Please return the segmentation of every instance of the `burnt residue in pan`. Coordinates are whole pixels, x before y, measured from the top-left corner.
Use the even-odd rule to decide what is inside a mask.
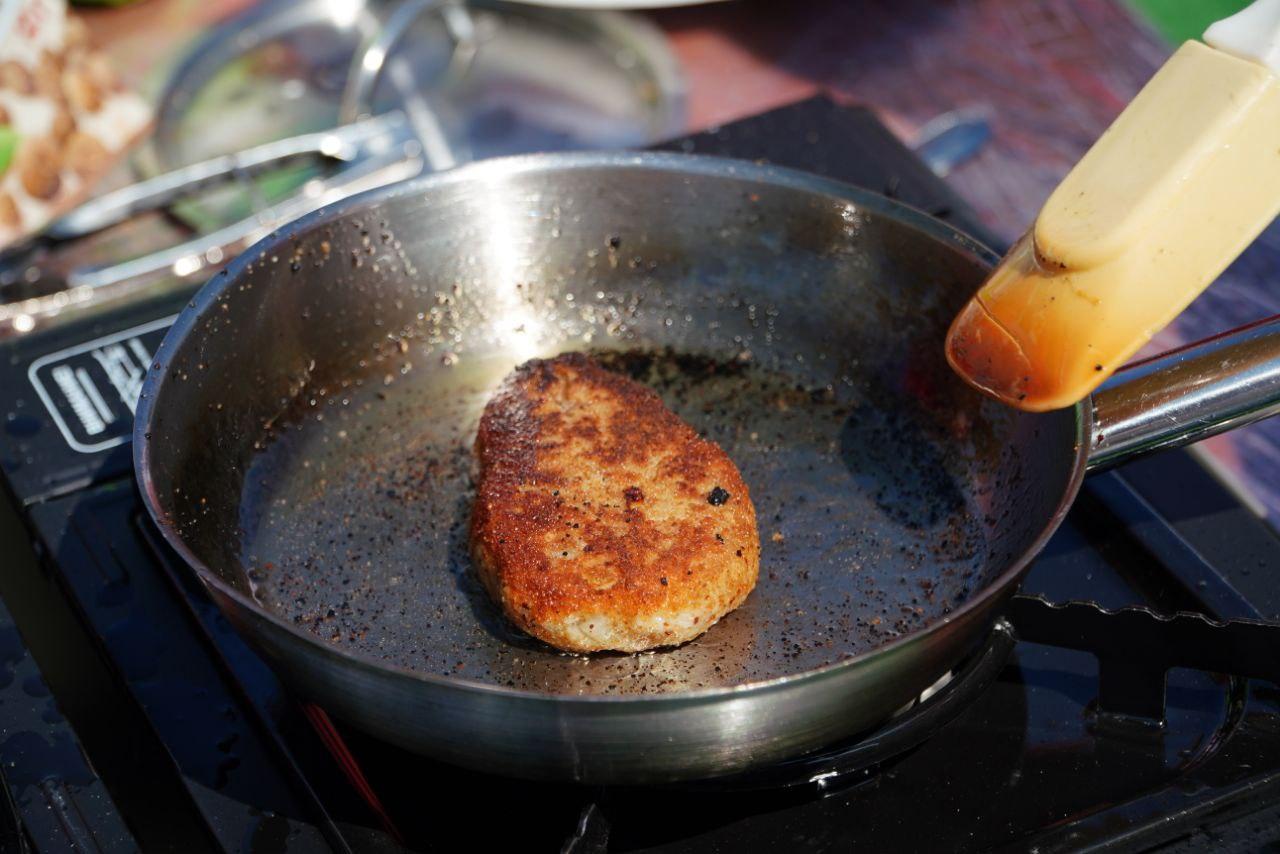
[[[927,423],[896,407],[876,406],[873,393],[852,380],[814,387],[781,365],[761,365],[747,350],[718,357],[696,353],[641,349],[597,354],[603,363],[651,385],[678,414],[725,449],[742,471],[757,509],[762,548],[760,583],[745,604],[701,637],[679,648],[638,655],[571,656],[560,653],[512,629],[470,572],[467,548],[474,428],[487,397],[515,361],[509,354],[455,357],[428,370],[386,373],[381,368],[333,393],[311,388],[274,424],[246,478],[241,517],[244,558],[260,602],[336,647],[423,672],[453,675],[487,683],[555,693],[634,694],[729,686],[798,673],[868,650],[946,615],[980,583],[991,556],[971,484],[981,482],[968,461],[945,455]]]

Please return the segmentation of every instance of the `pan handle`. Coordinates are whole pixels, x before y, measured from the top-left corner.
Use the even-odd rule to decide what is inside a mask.
[[[1280,314],[1252,324],[1139,362],[1121,371],[1092,395],[1094,423],[1087,468],[1091,473],[1153,451],[1180,446],[1280,413]]]

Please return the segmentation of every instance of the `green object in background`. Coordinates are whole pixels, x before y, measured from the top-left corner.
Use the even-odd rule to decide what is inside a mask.
[[[1249,5],[1252,0],[1129,0],[1130,5],[1161,35],[1172,44],[1177,45],[1191,39],[1199,39],[1210,24],[1231,15]]]
[[[8,169],[17,148],[19,140],[19,135],[12,127],[5,125],[0,125],[0,175]]]

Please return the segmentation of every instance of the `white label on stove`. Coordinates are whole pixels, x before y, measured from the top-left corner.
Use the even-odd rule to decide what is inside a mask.
[[[33,361],[28,369],[28,378],[68,445],[79,453],[96,453],[128,442],[140,391],[155,349],[177,315],[158,320],[70,348],[47,354]]]

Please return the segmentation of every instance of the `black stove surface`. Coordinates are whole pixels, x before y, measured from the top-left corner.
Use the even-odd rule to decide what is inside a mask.
[[[144,518],[132,480],[126,440],[135,381],[187,293],[0,346],[0,462],[7,506],[0,507],[0,765],[9,802],[0,797],[0,845],[4,850],[349,851],[447,850],[596,851],[891,850],[1262,848],[1280,839],[1280,693],[1273,681],[1280,672],[1280,646],[1269,626],[1153,616],[1192,612],[1223,620],[1280,618],[1280,541],[1185,452],[1169,452],[1090,479],[1078,503],[1031,572],[1010,622],[952,683],[869,739],[739,781],[639,790],[536,784],[481,775],[413,757],[337,723],[287,693],[267,666],[242,642]],[[671,144],[669,148],[771,159],[886,192],[981,235],[967,208],[867,112],[815,99]]]

